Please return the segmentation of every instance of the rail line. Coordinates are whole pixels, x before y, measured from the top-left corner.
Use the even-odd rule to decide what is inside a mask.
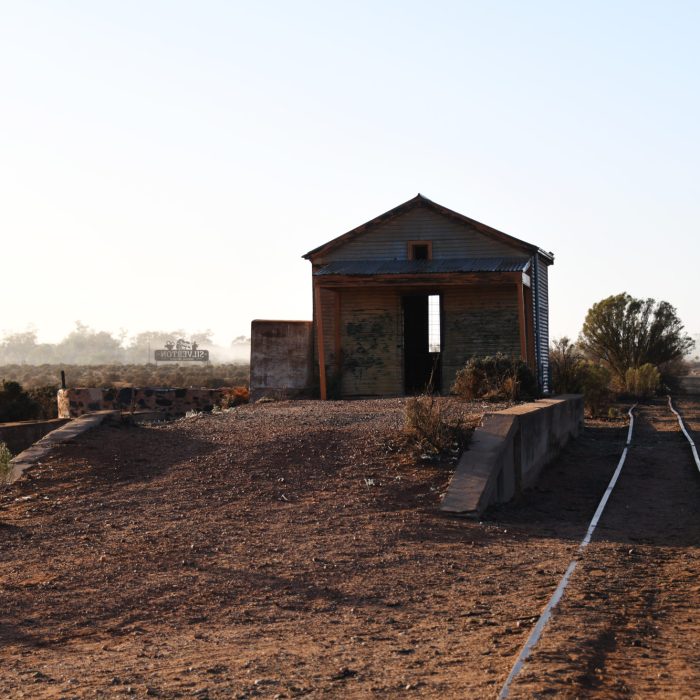
[[[561,599],[568,584],[583,555],[586,548],[590,542],[595,529],[618,479],[627,456],[632,440],[634,424],[634,412],[636,404],[629,409],[628,414],[630,419],[626,444],[614,473],[604,493],[587,530],[573,558],[524,645],[521,650],[498,696],[499,700],[506,699],[509,695],[511,685],[522,669],[541,636],[552,615],[554,609]],[[690,444],[696,466],[700,472],[700,459],[698,455],[697,447],[687,430],[679,413],[673,406],[670,394],[667,403],[671,411],[675,414],[682,432]]]
[[[695,463],[700,472],[700,457],[699,459],[697,448],[693,440],[687,430],[685,426],[681,415],[674,407],[672,403],[672,399],[670,395],[668,395],[668,404],[671,411],[675,414],[682,432],[690,444]]]

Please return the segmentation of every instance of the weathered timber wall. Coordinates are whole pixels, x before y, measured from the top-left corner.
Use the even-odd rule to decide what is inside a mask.
[[[397,286],[345,288],[338,290],[321,290],[321,309],[329,396],[336,397],[401,395],[404,391],[403,363],[403,323],[402,296],[416,292],[416,288]],[[420,293],[442,293],[442,386],[444,391],[449,391],[456,373],[470,357],[499,353],[520,357],[520,340],[518,320],[518,291],[516,285],[474,285],[462,287],[420,288]],[[314,374],[318,376],[318,354],[317,339],[314,334]],[[338,332],[341,350],[340,363],[336,357]],[[314,319],[318,318],[318,310],[314,307]]]
[[[15,455],[23,451],[50,432],[64,425],[69,420],[66,418],[55,419],[42,421],[26,421],[0,424],[0,442],[5,443],[11,453]]]
[[[309,321],[280,321],[254,320],[251,327],[250,393],[253,401],[268,395],[282,395],[290,397],[310,394],[314,382],[314,376],[312,362],[312,340],[313,324]]]
[[[225,397],[233,395],[234,389],[230,388],[212,389],[184,389],[127,388],[117,389],[83,388],[72,388],[58,391],[59,418],[72,418],[97,411],[110,411],[114,410],[125,411],[154,411],[166,417],[184,416],[189,411],[211,411],[215,405],[220,405]]]
[[[403,374],[403,325],[401,295],[399,289],[379,288],[342,290],[341,299],[341,343],[343,350],[342,395],[349,396],[375,395],[382,396],[401,395],[404,389]]]
[[[316,264],[337,260],[372,260],[376,259],[395,260],[406,260],[408,242],[414,240],[431,240],[433,244],[433,259],[446,258],[492,257],[522,255],[522,249],[512,247],[500,241],[495,240],[464,224],[453,220],[427,208],[417,207],[375,228],[322,257],[315,260]]]
[[[517,285],[449,287],[442,290],[443,337],[442,342],[442,389],[448,392],[454,381],[456,373],[470,357],[501,353],[517,357],[521,355],[519,330]]]

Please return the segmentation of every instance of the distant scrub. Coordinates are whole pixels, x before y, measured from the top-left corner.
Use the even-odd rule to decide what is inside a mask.
[[[208,388],[249,386],[249,364],[228,364],[197,366],[179,364],[159,365],[121,365],[117,364],[103,365],[23,365],[17,364],[0,366],[0,380],[19,382],[27,390],[56,391],[60,386],[60,373],[63,369],[66,374],[66,382],[69,387],[121,388],[126,386],[147,387]]]

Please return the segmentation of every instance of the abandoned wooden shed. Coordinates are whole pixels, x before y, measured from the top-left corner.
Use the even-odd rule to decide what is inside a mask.
[[[500,353],[523,358],[535,372],[542,390],[548,393],[548,267],[554,262],[553,254],[448,209],[420,195],[303,255],[311,262],[313,282],[313,359],[318,372],[321,396],[393,396],[423,391],[429,383],[437,390],[449,391],[457,372],[470,357]]]

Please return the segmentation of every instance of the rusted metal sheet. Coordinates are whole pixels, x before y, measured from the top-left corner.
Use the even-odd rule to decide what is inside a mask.
[[[517,257],[501,257],[497,258],[455,258],[424,260],[338,260],[317,267],[314,272],[314,276],[323,277],[335,275],[347,275],[406,274],[464,273],[483,272],[515,272],[524,271],[530,263],[529,258]]]
[[[442,293],[443,313],[443,332],[442,383],[444,391],[449,389],[454,381],[456,372],[463,367],[466,361],[473,356],[490,355],[502,353],[519,357],[521,352],[519,327],[518,288],[516,284],[493,286],[489,285],[460,288],[456,287],[445,288]]]
[[[511,246],[504,242],[488,236],[465,223],[457,221],[426,207],[416,207],[375,227],[325,254],[313,259],[315,263],[325,263],[335,261],[368,260],[408,260],[408,242],[416,240],[430,240],[433,244],[433,259],[487,257],[493,258],[522,256],[523,252],[521,248]]]

